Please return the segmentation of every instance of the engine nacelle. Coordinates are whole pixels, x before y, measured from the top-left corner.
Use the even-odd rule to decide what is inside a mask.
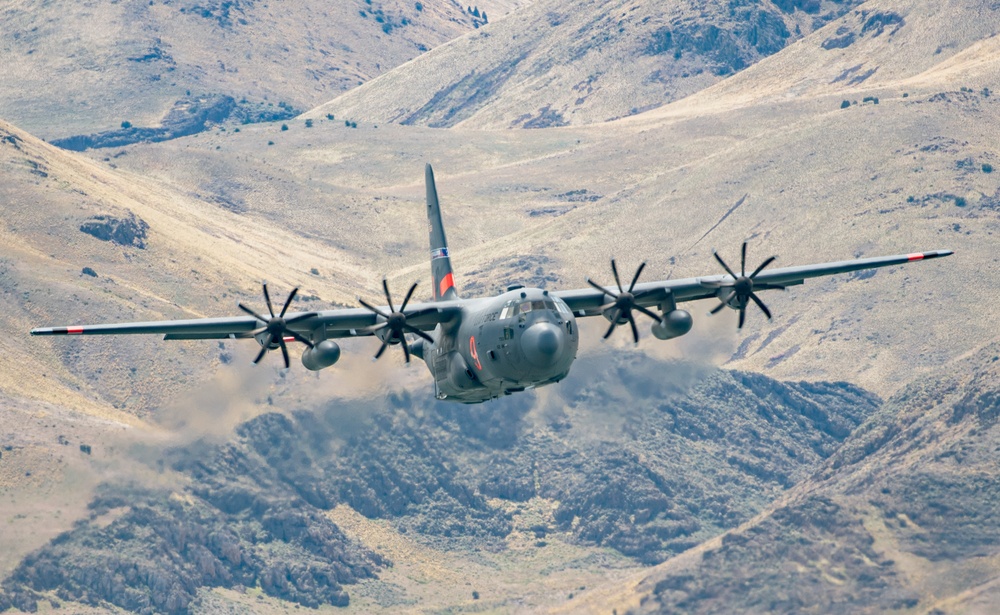
[[[654,324],[652,327],[652,332],[655,337],[661,340],[666,340],[678,337],[687,333],[692,329],[693,321],[691,314],[685,310],[675,309],[663,315],[661,323]]]
[[[308,370],[317,371],[331,366],[337,362],[341,355],[341,350],[339,346],[336,342],[329,340],[325,340],[315,345],[313,348],[307,348],[302,354],[302,363]]]

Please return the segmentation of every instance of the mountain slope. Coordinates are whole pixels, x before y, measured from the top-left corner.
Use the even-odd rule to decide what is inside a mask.
[[[533,128],[594,123],[637,113],[685,97],[753,64],[857,5],[855,0],[797,2],[760,0],[740,2],[679,2],[654,4],[632,0],[586,0],[569,3],[552,0],[540,0],[476,32],[451,42],[381,78],[304,115],[315,118],[331,113],[370,122],[447,127],[458,125],[473,128]]]
[[[741,97],[724,83],[663,108],[609,124],[533,131],[490,131],[362,124],[346,129],[342,120],[317,119],[312,129],[294,121],[287,132],[267,126],[195,140],[132,148],[120,163],[136,172],[175,177],[191,191],[224,199],[234,194],[250,209],[311,237],[319,235],[351,254],[375,252],[370,262],[402,286],[426,275],[420,167],[427,160],[435,163],[459,287],[474,296],[516,281],[573,289],[605,274],[612,255],[624,267],[647,261],[649,278],[698,276],[718,271],[710,251],[717,248],[732,263],[743,240],[751,240],[750,259],[756,263],[775,253],[783,265],[943,248],[957,251],[949,260],[813,282],[765,298],[776,314],[771,323],[752,310],[748,327],[737,336],[731,315],[707,317],[711,302],[691,305],[696,322],[692,335],[649,352],[699,352],[707,346],[734,366],[786,377],[853,380],[883,395],[959,355],[992,331],[998,287],[985,283],[1000,267],[993,245],[998,228],[998,99],[991,94],[1000,84],[994,37],[968,46],[961,53],[930,55],[939,65],[913,65],[911,81],[871,88],[864,82],[775,101]],[[785,84],[801,83],[816,71],[841,72],[866,61],[877,43],[880,57],[891,58],[891,49],[926,30],[915,7],[894,39],[884,34],[837,50],[837,65],[799,65],[800,48],[819,47],[831,34],[821,30],[731,79],[773,70]],[[977,25],[986,4],[970,3],[950,15],[953,24]],[[245,183],[240,176],[247,165],[268,171]],[[349,224],[328,225],[333,211]]]
[[[481,604],[501,609],[556,605],[566,591],[580,591],[584,578],[599,582],[604,567],[634,569],[639,563],[654,564],[748,519],[789,486],[804,478],[880,405],[878,398],[844,383],[780,383],[763,377],[684,363],[652,360],[638,353],[603,353],[582,362],[563,390],[501,399],[487,406],[467,407],[434,401],[428,392],[395,391],[386,396],[330,399],[288,415],[270,412],[243,424],[223,441],[202,441],[164,450],[156,441],[140,439],[122,452],[94,451],[147,470],[146,486],[114,476],[98,491],[84,520],[28,557],[4,580],[0,598],[24,608],[42,599],[181,614],[207,601],[211,588],[230,588],[236,601],[250,602],[257,584],[268,597],[307,606],[358,603],[359,612],[398,612],[398,608],[437,609],[464,605],[474,589],[482,593]],[[430,593],[411,577],[414,559],[448,553],[451,581]],[[386,566],[387,528],[411,543],[400,573]],[[382,523],[378,537],[343,535],[340,520],[357,529]],[[524,566],[536,572],[526,577],[517,571]],[[193,407],[188,412],[212,412],[210,407]]]
[[[0,78],[0,117],[44,138],[51,139],[117,128],[122,121],[144,126],[156,125],[175,101],[191,94],[224,94],[275,109],[279,103],[298,109],[310,108],[475,27],[475,19],[455,0],[419,3],[399,0],[273,3],[249,0],[106,1],[57,5],[37,0],[11,4],[3,10],[4,31],[0,36],[0,62],[6,67]],[[508,9],[512,3],[501,2],[498,11]]]
[[[712,613],[764,610],[781,613],[820,609],[829,612],[989,612],[997,609],[997,562],[1000,557],[1000,528],[996,520],[998,416],[999,405],[1000,343],[993,341],[934,377],[905,388],[859,429],[817,474],[793,488],[779,503],[750,523],[656,568],[629,592],[573,606],[574,612],[596,611],[626,604],[638,605],[631,613],[673,612]]]

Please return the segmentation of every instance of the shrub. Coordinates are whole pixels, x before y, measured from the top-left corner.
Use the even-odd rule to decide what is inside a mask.
[[[287,125],[288,124],[282,124],[281,129],[282,131],[286,131],[289,129]]]
[[[327,114],[326,117],[329,120],[334,120],[335,118],[336,117],[332,114]]]
[[[418,12],[420,12],[423,10],[423,6],[421,2],[416,2],[415,5],[415,7]]]
[[[270,140],[269,140],[267,144],[269,146],[273,146],[274,144],[274,142]]]
[[[955,205],[959,207],[964,207],[968,204],[965,198],[960,196],[956,196],[955,199]]]
[[[121,124],[121,128],[124,129],[128,129],[132,127],[132,126],[131,122],[127,121],[122,121]]]
[[[306,119],[305,122],[305,127],[309,128],[313,127],[313,120],[311,119]]]
[[[843,100],[840,108],[843,109],[847,108],[851,106],[851,104],[849,100]]]
[[[993,169],[992,165],[988,163],[983,163],[982,166],[982,171],[985,173],[992,173]]]

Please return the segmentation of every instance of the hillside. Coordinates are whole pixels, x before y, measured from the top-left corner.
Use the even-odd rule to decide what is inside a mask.
[[[717,75],[681,100],[613,121],[595,111],[633,98],[602,90],[570,126],[531,130],[481,130],[538,92],[568,94],[557,67],[588,13],[547,3],[498,0],[484,5],[491,22],[356,90],[373,93],[455,46],[480,49],[521,17],[528,48],[554,51],[551,88],[513,76],[467,119],[447,129],[366,120],[366,108],[321,108],[302,118],[246,124],[234,117],[188,137],[76,153],[57,148],[15,125],[0,121],[0,352],[0,423],[13,427],[0,434],[0,576],[6,581],[0,603],[97,613],[116,608],[273,613],[348,600],[356,613],[399,609],[731,612],[741,604],[774,611],[911,612],[994,611],[998,540],[994,517],[1000,256],[1000,130],[998,9],[985,0],[876,0],[863,4],[790,2],[741,4],[777,17],[803,37],[732,75]],[[373,364],[374,340],[347,341],[342,362],[323,372],[250,365],[253,342],[165,342],[154,336],[57,339],[28,337],[34,326],[236,314],[237,301],[260,307],[261,279],[279,296],[301,285],[298,307],[334,307],[377,298],[383,274],[395,290],[419,280],[418,298],[429,295],[423,163],[434,163],[460,293],[480,297],[516,281],[551,288],[583,288],[586,277],[608,283],[611,256],[627,271],[647,260],[644,280],[718,273],[713,248],[734,264],[742,240],[750,241],[750,266],[775,253],[781,266],[928,249],[954,249],[950,258],[823,280],[761,295],[775,313],[772,322],[753,309],[742,332],[732,311],[709,317],[712,301],[690,304],[696,327],[684,338],[660,344],[644,327],[637,350],[620,334],[603,343],[604,320],[581,320],[581,352],[567,381],[473,409],[434,403],[425,367],[404,368],[397,352]],[[226,4],[231,12],[261,18],[245,47],[217,21],[180,4],[113,4],[63,8],[120,28],[126,8],[157,28],[202,36],[191,59],[261,48],[265,28],[289,47],[224,79],[289,70],[308,37],[281,30],[285,17],[309,21],[309,5]],[[153,124],[168,108],[232,91],[191,67],[203,91],[165,93],[123,71],[114,103],[66,112],[67,97],[23,98],[26,124],[37,127],[55,116],[69,135],[116,127],[124,105],[148,105],[135,122]],[[607,44],[622,50],[666,24],[640,5]],[[38,25],[39,61],[61,46],[22,8],[51,9],[24,2],[8,9],[12,22]],[[467,7],[442,3],[422,10],[431,24],[462,30]],[[616,83],[637,93],[647,86],[644,55]],[[442,83],[459,83],[470,67],[459,57],[430,74]],[[112,96],[73,68],[75,96]],[[27,51],[9,73],[39,86]],[[363,48],[370,63],[404,38],[386,38]],[[734,16],[707,10],[690,24],[738,24]],[[675,67],[688,61],[719,66],[683,49]],[[545,25],[546,8],[570,25]],[[388,33],[431,32],[415,23]],[[109,561],[121,575],[104,582]],[[293,92],[303,75],[282,81]]]
[[[586,612],[657,613],[661,612],[718,613],[733,612],[734,605],[747,612],[796,613],[806,611],[869,613],[892,611],[919,613],[989,612],[996,609],[997,559],[1000,555],[1000,527],[996,521],[998,387],[1000,343],[994,340],[936,377],[908,386],[871,417],[816,474],[801,483],[758,518],[625,584],[629,589],[568,605],[569,612]]]
[[[774,253],[784,265],[944,248],[957,251],[946,265],[919,264],[869,275],[819,281],[765,297],[777,316],[770,324],[755,312],[740,335],[730,314],[708,318],[709,304],[691,306],[696,319],[694,333],[674,343],[642,345],[653,353],[691,353],[781,377],[850,380],[884,395],[966,351],[993,330],[998,288],[981,280],[998,274],[994,245],[998,213],[997,97],[990,95],[1000,82],[993,37],[948,54],[928,52],[930,60],[885,70],[896,75],[890,84],[861,82],[784,98],[781,102],[740,96],[724,82],[667,107],[608,124],[537,131],[446,130],[364,123],[348,129],[342,119],[258,126],[155,145],[134,146],[112,164],[161,179],[225,207],[227,203],[354,255],[366,253],[370,267],[402,285],[426,276],[420,166],[434,162],[460,288],[472,295],[493,291],[512,281],[578,289],[587,277],[606,278],[611,255],[628,268],[648,260],[647,279],[703,275],[718,270],[710,252],[715,247],[732,262],[744,238],[751,241],[750,260],[757,262]],[[764,72],[788,85],[789,91],[813,73],[843,71],[876,57],[891,58],[894,45],[917,40],[927,49],[948,38],[942,28],[925,42],[919,14],[910,14],[898,33],[830,51],[838,61],[821,67],[803,63],[831,34],[822,29],[732,79]],[[978,23],[983,6],[972,2],[950,13],[953,23]],[[853,13],[828,26],[834,32],[856,17]]]
[[[858,0],[754,0],[746,2],[695,2],[648,3],[635,0],[582,0],[570,3],[553,0],[538,0],[530,5],[450,43],[304,115],[315,118],[331,113],[369,122],[439,127],[500,128],[536,128],[597,123],[634,114],[678,100],[717,82],[774,53],[860,4]]]
[[[279,4],[253,0],[103,1],[67,4],[31,0],[11,4],[3,10],[4,29],[0,36],[0,117],[46,140],[118,128],[124,120],[138,126],[156,126],[176,101],[191,95],[227,95],[238,101],[245,99],[259,113],[284,111],[278,105],[301,111],[315,106],[476,27],[476,20],[455,0],[417,3],[399,0],[355,0],[333,3],[311,0]],[[517,6],[518,2],[485,0],[496,17]]]
[[[428,391],[394,390],[388,395],[328,399],[306,408],[281,395],[275,405],[298,409],[288,415],[271,411],[238,426],[231,437],[173,446],[136,435],[95,441],[95,461],[137,466],[100,486],[82,521],[25,559],[3,582],[0,603],[27,609],[37,601],[58,602],[72,610],[79,604],[171,613],[200,612],[217,603],[251,604],[268,612],[291,603],[309,607],[352,604],[358,613],[464,607],[477,598],[484,609],[555,606],[601,580],[609,569],[619,575],[662,560],[751,518],[779,493],[813,472],[880,403],[874,396],[844,383],[779,383],[754,374],[727,372],[691,363],[651,360],[640,353],[602,353],[581,363],[562,391],[515,397],[473,408],[433,401]],[[425,587],[427,575],[452,579]]]

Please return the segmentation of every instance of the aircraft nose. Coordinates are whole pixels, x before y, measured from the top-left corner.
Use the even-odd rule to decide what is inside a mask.
[[[552,323],[536,323],[527,328],[521,336],[521,348],[528,361],[538,367],[550,367],[558,361],[565,345],[563,330]]]

